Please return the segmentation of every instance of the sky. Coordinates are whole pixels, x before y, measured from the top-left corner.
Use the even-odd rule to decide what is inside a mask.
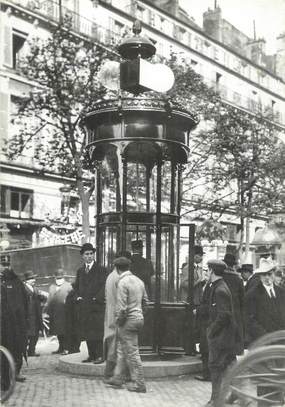
[[[266,41],[266,51],[269,55],[276,51],[276,37],[283,32],[285,32],[285,0],[216,0],[217,4],[222,9],[222,17],[247,35],[253,38],[253,20],[255,20],[256,34],[258,38],[263,37]],[[202,27],[203,23],[203,12],[209,8],[214,9],[215,0],[179,0],[181,7],[185,9],[190,16],[194,17],[195,21]]]

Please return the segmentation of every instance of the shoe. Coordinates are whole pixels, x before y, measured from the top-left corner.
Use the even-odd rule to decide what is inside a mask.
[[[18,374],[15,379],[17,382],[22,382],[26,381],[26,377],[21,375],[22,374]]]
[[[210,382],[211,380],[211,378],[210,377],[200,376],[195,376],[194,378],[197,380],[205,382]]]
[[[69,352],[66,350],[65,350],[61,352],[61,355],[67,355]]]
[[[58,350],[52,352],[52,354],[62,354],[60,353],[64,350],[61,349],[58,349]]]
[[[38,357],[41,355],[38,353],[28,353],[28,356],[31,357]]]
[[[127,386],[128,391],[140,393],[146,393],[146,389],[145,385],[139,385],[135,383],[132,383]]]
[[[89,357],[88,358],[82,361],[82,363],[90,363],[94,362],[94,359]]]
[[[123,382],[123,381],[118,378],[113,377],[111,378],[107,378],[103,380],[104,383],[113,387],[118,388],[122,388]]]
[[[101,357],[96,358],[93,362],[95,364],[100,364],[104,363],[104,359]]]

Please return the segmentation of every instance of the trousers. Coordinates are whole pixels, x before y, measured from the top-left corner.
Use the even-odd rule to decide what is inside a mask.
[[[117,364],[114,373],[114,377],[118,378],[119,380],[123,380],[128,367],[130,373],[131,379],[134,382],[139,386],[144,386],[144,381],[143,368],[139,352],[138,339],[138,333],[142,328],[144,323],[143,319],[127,319],[123,326],[118,327],[118,335],[117,358]]]

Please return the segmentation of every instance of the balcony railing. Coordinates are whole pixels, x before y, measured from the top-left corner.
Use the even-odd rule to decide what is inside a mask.
[[[219,84],[212,80],[210,80],[204,77],[204,81],[205,81],[207,85],[215,89],[225,101],[232,104],[247,110],[256,114],[261,114],[271,120],[282,125],[285,125],[285,114],[283,114],[275,108],[269,105],[263,104],[260,100],[256,100],[247,96],[243,95],[239,93],[227,86]]]
[[[68,8],[59,5],[59,2],[48,0],[12,0],[9,2],[29,10],[38,15],[49,19],[50,22],[58,23],[66,17],[69,17],[71,21],[73,32],[83,35],[95,41],[104,45],[115,45],[120,42],[121,38],[119,34],[96,23],[92,20],[85,17]]]
[[[10,3],[23,7],[40,16],[47,18],[55,23],[59,23],[64,16],[68,16],[71,18],[72,28],[78,34],[83,35],[105,46],[118,44],[121,41],[123,33],[118,33],[99,25],[93,21],[65,7],[59,5],[59,0],[58,2],[51,0],[10,0]],[[260,102],[242,95],[228,87],[217,83],[204,77],[205,82],[219,92],[221,96],[225,101],[255,113],[261,113],[268,116],[271,120],[282,125],[285,125],[285,114],[271,107],[264,105]],[[106,0],[109,4],[113,2]]]

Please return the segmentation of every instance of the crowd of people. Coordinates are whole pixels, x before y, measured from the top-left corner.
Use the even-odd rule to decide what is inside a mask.
[[[58,269],[54,274],[54,281],[49,288],[49,292],[40,291],[35,287],[36,275],[31,271],[25,272],[22,278],[16,275],[9,265],[9,259],[1,256],[1,344],[11,351],[15,361],[17,381],[23,382],[26,378],[21,375],[23,359],[39,356],[36,347],[40,331],[44,330],[42,315],[49,317],[49,334],[57,336],[59,347],[54,353],[67,354],[79,352],[81,341],[86,341],[89,356],[81,362],[86,363],[102,364],[105,360],[104,384],[120,389],[125,384],[129,391],[146,392],[146,389],[138,343],[138,336],[144,324],[144,306],[151,294],[154,270],[151,262],[142,256],[142,240],[132,241],[132,253],[126,251],[118,253],[113,263],[113,268],[108,276],[104,268],[95,262],[95,248],[89,243],[83,244],[80,251],[84,265],[77,270],[75,280],[72,284],[65,280],[64,269]],[[209,260],[206,268],[202,266],[204,253],[202,247],[197,245],[194,249],[193,328],[191,343],[185,335],[185,353],[191,355],[196,353],[198,344],[203,366],[201,375],[195,376],[197,380],[212,381],[212,394],[208,406],[218,407],[217,401],[223,376],[228,368],[251,343],[264,334],[285,328],[285,291],[283,287],[282,273],[269,256],[262,257],[256,270],[251,263],[238,266],[236,258],[232,253],[226,253],[223,260]],[[180,286],[180,301],[189,301],[189,266],[186,262],[182,267]],[[9,371],[6,363],[2,363],[1,386],[5,391],[9,384]],[[234,402],[234,395],[229,395],[228,402]]]
[[[193,311],[195,323],[196,341],[199,345],[203,367],[202,374],[195,377],[198,381],[212,381],[212,394],[207,406],[219,407],[218,398],[223,377],[231,364],[237,361],[237,355],[242,355],[247,348],[257,339],[265,334],[280,330],[285,329],[285,293],[283,275],[269,254],[260,258],[259,267],[254,270],[253,264],[243,264],[239,266],[235,255],[227,252],[223,260],[208,260],[207,269],[202,267],[203,251],[202,246],[194,246],[194,292]],[[181,290],[188,286],[188,263],[182,267]],[[234,394],[229,394],[227,403],[233,403],[235,399]],[[193,347],[188,350],[191,354],[196,351]]]

